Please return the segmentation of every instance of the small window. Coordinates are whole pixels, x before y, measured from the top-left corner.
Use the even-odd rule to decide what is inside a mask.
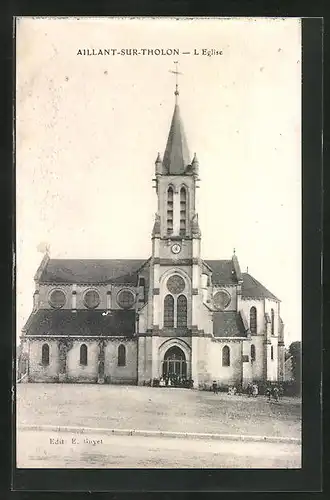
[[[274,358],[274,350],[272,345],[271,347],[271,360],[275,359]]]
[[[252,335],[258,334],[257,333],[257,312],[255,307],[253,305],[250,310],[250,330]]]
[[[256,353],[255,346],[253,343],[251,346],[251,361],[255,361],[256,359]]]
[[[87,308],[92,309],[96,308],[100,303],[100,298],[99,293],[95,290],[90,290],[86,292],[84,296],[84,303]]]
[[[274,309],[271,309],[271,334],[274,335],[274,319],[275,315],[274,313]]]
[[[88,364],[87,347],[85,344],[82,344],[80,348],[80,364],[84,366],[86,366]]]
[[[121,344],[118,348],[118,366],[126,366],[126,350],[125,346]]]
[[[52,291],[49,297],[49,302],[52,308],[53,307],[55,309],[59,309],[63,307],[64,306],[66,301],[66,297],[63,291],[61,290],[56,290]]]
[[[221,290],[222,291],[218,291],[214,296],[213,299],[215,307],[219,310],[223,310],[227,308],[230,303],[231,298],[228,292]]]
[[[42,347],[42,365],[47,366],[49,365],[49,345],[47,344],[43,344]]]
[[[132,291],[130,290],[123,290],[118,293],[117,298],[117,302],[122,308],[127,309],[131,308],[134,305],[135,301],[135,297]]]
[[[226,366],[226,367],[230,366],[230,350],[228,346],[224,346],[222,350],[222,366]]]

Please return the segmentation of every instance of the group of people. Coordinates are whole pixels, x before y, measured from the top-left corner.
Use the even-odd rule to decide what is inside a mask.
[[[193,385],[193,380],[185,378],[186,377],[181,377],[175,374],[169,374],[171,375],[162,376],[159,381],[159,386],[162,387],[172,386],[177,387],[184,387],[191,388]]]
[[[280,385],[268,385],[266,388],[266,389],[265,393],[269,401],[270,401],[272,397],[275,401],[279,401],[279,400],[283,395],[283,387]]]
[[[283,386],[276,384],[267,384],[264,394],[265,394],[270,402],[272,398],[276,401],[280,401],[279,400],[283,395]],[[257,397],[259,393],[259,387],[257,383],[249,383],[247,387],[247,391],[248,397]],[[229,386],[228,389],[228,395],[235,395],[242,393],[234,386]],[[213,381],[212,386],[212,390],[214,394],[218,394],[219,390],[219,387],[216,381]]]
[[[252,384],[248,384],[247,391],[249,397],[257,397],[259,393],[259,389],[258,384],[254,383]]]

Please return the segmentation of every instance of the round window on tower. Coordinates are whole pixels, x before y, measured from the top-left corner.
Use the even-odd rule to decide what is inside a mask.
[[[49,299],[50,306],[56,309],[62,308],[65,305],[66,299],[65,293],[61,290],[57,289],[59,290],[53,290],[50,294]]]
[[[134,305],[135,301],[135,296],[131,290],[121,290],[117,295],[117,302],[119,306],[125,309],[129,309],[130,308]]]
[[[84,296],[84,303],[87,308],[92,309],[96,308],[100,303],[100,298],[99,293],[95,290],[90,290],[86,292]]]
[[[174,294],[178,294],[184,291],[185,287],[185,283],[183,278],[181,276],[177,275],[172,275],[167,281],[167,287],[170,293]]]
[[[229,304],[231,299],[230,295],[227,291],[221,290],[222,291],[218,291],[214,296],[213,299],[215,307],[219,310],[223,310],[227,308]]]

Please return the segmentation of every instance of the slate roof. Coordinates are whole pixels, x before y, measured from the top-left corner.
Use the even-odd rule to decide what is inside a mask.
[[[168,174],[181,175],[185,172],[186,167],[190,164],[190,155],[182,121],[180,116],[180,112],[178,104],[176,104],[174,110],[168,138],[163,160],[163,165]]]
[[[39,280],[40,283],[116,283],[137,285],[137,271],[147,260],[121,259],[86,259],[82,260],[76,259],[50,259],[41,273]]]
[[[242,298],[267,298],[278,301],[280,300],[274,295],[266,288],[259,282],[248,273],[242,273],[243,280],[242,289]]]
[[[221,285],[230,284],[237,284],[237,278],[234,269],[232,260],[206,260],[204,261],[212,270],[212,283]]]
[[[232,311],[223,311],[219,312],[213,312],[213,332],[214,336],[218,338],[223,337],[246,337],[246,334],[242,319],[239,313]]]
[[[82,335],[88,336],[107,335],[123,335],[132,336],[135,331],[135,310],[122,311],[124,310],[113,311],[109,314],[104,316],[105,310],[78,310],[75,312],[63,309],[59,310],[39,309],[37,312],[32,314],[26,324],[24,330],[26,335],[63,335],[67,336]]]

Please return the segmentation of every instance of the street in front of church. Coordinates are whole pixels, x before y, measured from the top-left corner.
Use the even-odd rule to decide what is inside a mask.
[[[184,389],[80,384],[18,384],[17,389],[17,466],[25,468],[52,468],[56,467],[107,468],[175,467],[232,468],[299,468],[301,464],[301,402],[299,398],[284,398],[278,402],[268,402],[266,397],[230,396],[225,393],[214,394],[209,391],[197,391]]]
[[[19,431],[19,441],[20,453],[18,467],[25,468],[177,468],[301,468],[301,452],[299,444],[292,442],[268,442],[186,438],[174,437],[113,436],[106,433],[86,433],[80,434],[69,432],[56,433],[47,430],[25,430]]]

